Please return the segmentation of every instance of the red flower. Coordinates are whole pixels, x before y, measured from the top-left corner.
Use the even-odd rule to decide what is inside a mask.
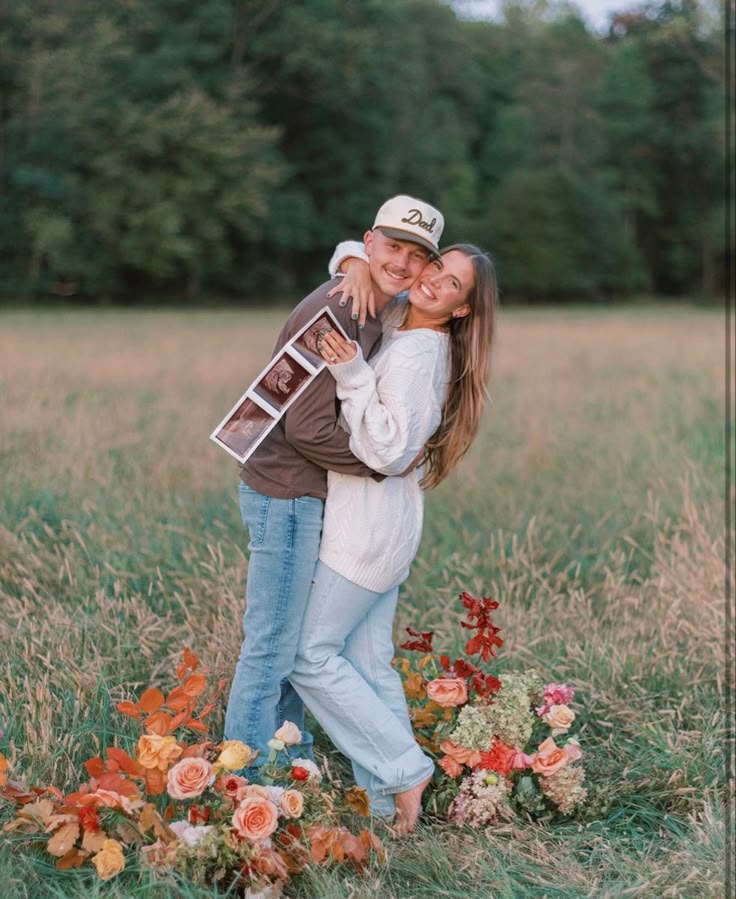
[[[291,775],[294,780],[299,781],[307,781],[309,778],[309,771],[301,766],[293,766],[291,770]]]
[[[80,824],[84,832],[96,833],[100,828],[100,823],[96,807],[92,805],[80,808],[78,815]]]
[[[502,742],[499,738],[495,737],[490,751],[482,752],[480,761],[476,769],[490,770],[502,775],[507,776],[513,771],[513,761],[516,755],[516,750]]]
[[[409,641],[400,644],[401,649],[426,653],[432,653],[432,644],[433,632],[419,632],[407,626],[406,630],[410,636],[420,638],[419,640]]]
[[[203,807],[201,808],[195,804],[190,807],[188,816],[189,818],[189,822],[193,825],[200,823],[206,824],[210,820],[211,809],[208,807]]]

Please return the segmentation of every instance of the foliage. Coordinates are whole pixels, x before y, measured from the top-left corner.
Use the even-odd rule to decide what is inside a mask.
[[[159,3],[21,0],[0,10],[0,239],[7,252],[0,266],[0,295],[124,298],[133,303],[162,288],[193,299],[210,289],[253,300],[287,291],[300,295],[324,277],[327,254],[337,240],[362,234],[386,195],[412,192],[440,205],[447,219],[446,240],[471,239],[493,252],[506,296],[541,300],[632,293],[648,288],[672,294],[717,289],[723,266],[723,104],[722,39],[699,3],[682,0],[614,16],[607,36],[594,35],[571,7],[508,3],[499,22],[463,19],[460,6],[434,0],[318,0],[290,4],[281,0],[169,0]]]
[[[465,643],[464,655],[456,659],[433,652],[433,633],[406,629],[411,639],[401,644],[402,649],[422,654],[419,660],[397,659],[417,741],[438,759],[440,772],[428,792],[427,807],[454,822],[480,828],[512,818],[519,812],[538,818],[554,812],[569,815],[577,813],[587,800],[588,790],[583,786],[585,771],[578,762],[583,755],[578,740],[569,732],[577,714],[569,707],[576,691],[564,684],[544,684],[537,671],[505,672],[500,679],[483,669],[504,643],[490,616],[500,604],[489,597],[476,598],[464,591],[459,597],[468,618],[459,622],[462,628],[477,632]],[[554,739],[562,735],[565,742],[558,746]]]
[[[208,681],[196,655],[186,648],[176,672],[179,683],[166,695],[153,686],[145,690],[136,702],[118,702],[118,711],[139,721],[143,732],[132,755],[113,745],[84,764],[90,779],[67,795],[54,786],[28,788],[7,778],[7,760],[0,754],[0,797],[18,807],[15,815],[2,830],[41,839],[59,871],[93,863],[101,880],[114,878],[126,868],[126,849],[139,853],[141,864],[162,875],[175,871],[200,884],[280,895],[282,885],[311,865],[349,862],[359,871],[368,864],[372,853],[383,855],[381,840],[368,829],[354,835],[340,820],[340,808],[369,814],[364,790],[354,787],[341,798],[322,784],[322,774],[311,760],[286,757],[285,749],[299,744],[303,735],[287,721],[270,742],[271,752],[256,785],[237,773],[253,761],[256,754],[240,741],[225,741],[218,746],[205,739],[207,728],[203,723],[225,683],[221,682],[211,699],[194,715]],[[198,742],[192,742],[188,731],[203,735]]]

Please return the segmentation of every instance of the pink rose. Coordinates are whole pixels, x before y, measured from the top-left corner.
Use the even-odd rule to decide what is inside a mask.
[[[274,738],[281,741],[286,745],[296,745],[301,743],[302,737],[301,731],[299,729],[295,724],[289,721],[284,721],[281,727],[274,733]]]
[[[278,810],[273,802],[259,795],[251,795],[243,799],[234,812],[232,819],[233,830],[239,837],[255,844],[263,843],[276,829],[278,825]]]
[[[574,689],[565,684],[556,684],[552,683],[545,686],[543,696],[542,704],[537,710],[537,714],[541,717],[554,705],[566,705],[572,701],[574,697]]]
[[[525,753],[517,747],[514,750],[514,755],[511,761],[512,769],[517,770],[522,770],[531,767],[533,762],[533,758]]]
[[[167,784],[167,791],[172,798],[180,800],[192,799],[202,794],[206,788],[214,782],[215,774],[212,764],[203,758],[185,758],[175,764],[168,773]]]
[[[448,676],[436,678],[428,683],[426,687],[428,697],[437,704],[444,707],[454,707],[465,704],[468,698],[466,684],[464,680],[460,678]]]

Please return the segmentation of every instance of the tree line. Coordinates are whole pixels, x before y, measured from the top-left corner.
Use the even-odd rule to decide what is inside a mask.
[[[17,0],[0,8],[0,291],[6,297],[66,297],[143,302],[167,296],[178,302],[213,294],[239,301],[305,293],[324,278],[329,251],[338,239],[361,235],[385,197],[410,192],[438,205],[446,215],[445,241],[473,240],[492,253],[506,297],[540,301],[616,297],[646,292],[670,295],[715,292],[724,269],[724,114],[723,33],[716,14],[695,0],[649,4],[613,17],[607,35],[592,34],[573,7],[548,8],[543,0],[508,2],[498,22],[471,20],[442,0]]]

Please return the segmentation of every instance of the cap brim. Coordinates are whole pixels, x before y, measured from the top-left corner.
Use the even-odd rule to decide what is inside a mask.
[[[436,257],[440,255],[439,248],[426,239],[419,236],[414,233],[395,228],[386,227],[381,225],[376,226],[385,236],[400,240],[416,243],[429,251],[432,257]]]

